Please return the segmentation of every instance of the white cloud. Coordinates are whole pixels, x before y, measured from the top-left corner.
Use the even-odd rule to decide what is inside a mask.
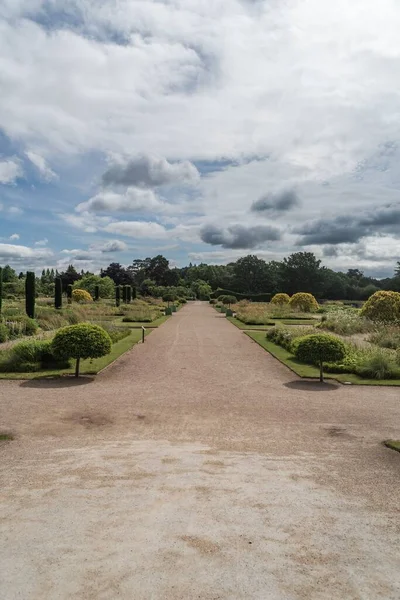
[[[19,207],[15,206],[12,206],[8,208],[8,213],[15,216],[22,215],[24,211]]]
[[[37,169],[42,177],[46,181],[50,181],[58,178],[57,174],[49,167],[44,158],[40,155],[32,151],[26,151],[26,155],[28,158]]]
[[[47,249],[40,249],[32,248],[24,246],[0,243],[0,260],[9,260],[32,259],[39,259],[46,258],[52,255],[51,251]]]
[[[20,239],[20,235],[16,233],[15,233],[13,234],[9,237],[10,242],[11,241],[19,240]]]
[[[48,239],[46,238],[43,239],[35,242],[35,246],[46,246],[48,243]]]
[[[163,239],[167,237],[167,230],[162,226],[155,222],[137,221],[117,221],[110,224],[103,228],[106,231],[112,233],[116,233],[121,235],[143,239],[145,238],[150,239]]]
[[[15,182],[19,178],[23,177],[23,171],[20,163],[17,158],[10,158],[2,161],[0,158],[0,184],[11,184]]]

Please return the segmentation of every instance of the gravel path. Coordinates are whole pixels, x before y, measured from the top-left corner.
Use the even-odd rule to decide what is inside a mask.
[[[42,600],[217,600],[371,600],[400,598],[400,509],[398,491],[400,455],[381,446],[381,439],[400,437],[400,394],[399,389],[325,385],[301,381],[207,304],[190,304],[94,380],[0,382],[1,429],[15,432],[16,440],[1,444],[0,590],[2,599]]]

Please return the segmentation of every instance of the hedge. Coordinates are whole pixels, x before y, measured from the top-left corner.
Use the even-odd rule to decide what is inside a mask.
[[[216,289],[210,296],[211,298],[216,299],[220,296],[223,295],[235,296],[238,301],[243,300],[250,300],[254,302],[269,302],[271,298],[271,293],[253,294],[249,293],[245,294],[239,293],[234,291],[222,289]]]

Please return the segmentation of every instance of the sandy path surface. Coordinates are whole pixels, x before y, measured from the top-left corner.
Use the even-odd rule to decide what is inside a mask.
[[[381,439],[400,437],[400,394],[399,389],[320,385],[301,381],[209,306],[199,303],[187,306],[93,382],[0,382],[0,429],[14,431],[16,440],[0,445],[1,462],[0,553],[0,597],[9,600],[114,600],[218,600],[243,599],[272,600],[367,600],[400,598],[400,510],[399,493],[400,455],[381,446]]]

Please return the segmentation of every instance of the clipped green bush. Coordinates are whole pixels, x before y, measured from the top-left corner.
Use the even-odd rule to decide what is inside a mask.
[[[319,307],[318,303],[313,295],[308,293],[300,292],[295,294],[290,298],[289,305],[291,309],[296,310],[303,312],[312,312],[317,311]]]
[[[311,334],[297,339],[292,345],[292,350],[297,358],[303,362],[319,366],[320,370],[320,381],[324,382],[323,367],[323,363],[339,361],[345,357],[346,353],[346,345],[338,338],[328,334]]]
[[[25,303],[26,313],[29,318],[34,319],[35,315],[35,306],[36,284],[35,272],[27,272],[26,276],[25,285]]]
[[[99,285],[95,285],[94,290],[94,301],[98,302],[100,298],[100,287]]]
[[[80,303],[89,303],[93,302],[93,299],[89,292],[83,289],[82,289],[76,288],[78,289],[73,289],[72,293],[72,297],[73,301]]]
[[[82,324],[68,326],[57,331],[52,341],[52,349],[55,356],[68,359],[72,358],[76,360],[75,376],[79,377],[80,359],[98,358],[107,355],[111,350],[112,342],[108,333],[99,326],[87,323],[80,323]]]
[[[121,289],[119,285],[118,284],[115,288],[115,297],[116,307],[119,307],[121,302]]]
[[[387,323],[400,321],[400,293],[392,291],[382,291],[375,292],[365,303],[361,310],[361,316],[373,321]]]
[[[290,298],[288,294],[284,293],[277,293],[279,294],[275,294],[271,300],[271,304],[275,304],[281,306],[289,304],[290,300]]]
[[[218,297],[218,302],[220,302],[226,306],[230,306],[237,303],[237,299],[235,296],[231,295],[222,295]]]
[[[55,292],[54,299],[54,305],[56,309],[61,309],[62,307],[62,281],[60,277],[56,277],[55,282],[55,289],[54,294]]]
[[[18,315],[7,318],[5,324],[8,330],[8,334],[9,338],[14,338],[19,337],[24,335],[28,336],[36,334],[38,329],[38,325],[36,321],[24,315]]]

